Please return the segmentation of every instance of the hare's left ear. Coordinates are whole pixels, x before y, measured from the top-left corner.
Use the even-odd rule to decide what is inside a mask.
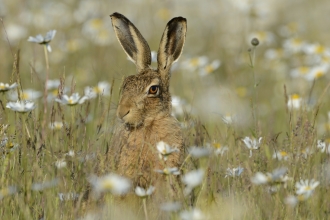
[[[158,63],[158,70],[162,73],[167,74],[169,71],[171,66],[180,56],[182,52],[185,40],[185,37],[187,29],[187,22],[185,18],[181,17],[175,17],[169,21],[166,27],[162,36],[159,48],[157,57]]]
[[[135,64],[137,68],[138,73],[144,72],[142,70],[148,69],[151,63],[151,52],[148,44],[137,28],[123,15],[116,12],[110,15],[112,22],[113,27],[118,40],[124,50],[128,56]]]

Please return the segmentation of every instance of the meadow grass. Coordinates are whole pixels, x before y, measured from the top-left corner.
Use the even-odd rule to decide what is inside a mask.
[[[325,8],[330,6],[325,0],[316,5],[303,0],[303,4],[271,1],[262,6],[259,0],[252,6],[222,1],[194,2],[195,6],[187,8],[188,1],[176,2],[109,2],[69,1],[65,4],[48,1],[41,5],[42,10],[36,10],[37,1],[32,1],[31,5],[22,8],[11,3],[0,3],[0,12],[3,40],[0,44],[1,83],[16,84],[6,92],[0,83],[0,219],[226,219],[327,219],[330,209],[328,192],[330,176],[329,156],[330,152],[329,79],[330,48],[326,40],[329,34],[319,23],[303,16],[312,8],[320,13],[316,17],[322,20]],[[180,183],[189,172],[199,170],[203,173],[199,182],[198,175],[192,178],[197,184],[187,188],[186,184],[175,185],[179,193],[169,201],[167,208],[173,211],[163,211],[160,204],[154,204],[153,199],[159,190],[170,192],[169,188],[157,189],[149,195],[137,196],[133,187],[123,196],[119,196],[113,191],[96,193],[94,175],[101,176],[117,173],[113,166],[113,159],[108,154],[116,118],[115,113],[119,95],[119,88],[124,77],[135,73],[135,68],[126,58],[115,38],[108,15],[115,11],[123,13],[135,23],[150,44],[152,50],[157,50],[162,31],[169,18],[180,15],[188,19],[187,41],[181,58],[173,68],[170,88],[173,96],[173,113],[182,124],[185,146],[185,161],[177,177]],[[25,99],[34,101],[35,108],[23,113],[8,108],[8,102]],[[57,32],[51,42],[40,45],[27,41],[28,36],[43,35],[54,28]],[[75,105],[69,96],[77,92],[83,97]],[[253,37],[261,42],[257,45],[250,45]],[[55,87],[45,85],[55,79]],[[26,89],[34,89],[32,93],[26,95]],[[47,44],[52,47],[52,52],[47,51]],[[66,93],[68,100],[61,99]]]

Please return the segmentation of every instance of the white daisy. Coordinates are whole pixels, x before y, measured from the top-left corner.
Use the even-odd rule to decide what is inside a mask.
[[[6,108],[8,108],[12,110],[17,112],[24,113],[32,111],[36,106],[35,106],[34,102],[26,101],[18,101],[16,102],[8,102],[6,106]]]
[[[306,43],[302,40],[299,38],[290,38],[286,40],[285,40],[283,44],[283,48],[292,53],[297,53],[302,51]]]
[[[283,183],[287,182],[290,178],[286,176],[287,170],[287,168],[283,167],[284,168],[279,168],[274,170],[272,173],[268,173],[264,174],[260,172],[257,172],[254,177],[251,178],[251,182],[257,185],[266,184],[272,184]]]
[[[0,82],[0,92],[6,92],[17,87],[17,83],[14,83],[10,85],[8,83],[4,83]]]
[[[216,156],[220,155],[222,156],[230,149],[226,146],[221,146],[221,144],[219,143],[213,143],[212,145],[214,148],[214,152]]]
[[[65,160],[66,159],[60,159],[56,161],[55,164],[55,165],[57,169],[61,169],[65,167],[66,167],[67,163]]]
[[[293,77],[304,77],[304,78],[309,74],[310,70],[310,68],[306,66],[301,66],[296,68],[295,68],[290,71],[290,75]]]
[[[248,149],[250,149],[250,157],[252,157],[252,150],[258,150],[260,148],[261,140],[262,142],[262,137],[259,137],[258,141],[256,138],[245,137],[243,140],[243,141]]]
[[[285,203],[291,206],[295,206],[300,202],[306,201],[309,197],[311,197],[314,191],[319,184],[319,182],[313,179],[311,180],[300,180],[298,183],[297,181],[295,186],[296,188],[296,192],[297,196],[292,195],[288,196],[285,200]]]
[[[234,121],[234,116],[233,115],[228,113],[228,114],[222,116],[221,118],[224,123],[228,125],[232,124]]]
[[[319,148],[322,153],[325,153],[330,154],[330,139],[325,139],[327,140],[318,140],[317,144],[317,148]]]
[[[179,152],[180,151],[176,148],[172,148],[166,143],[162,141],[158,142],[156,146],[159,153],[159,157],[160,159],[164,159],[164,161],[166,161],[168,156],[173,153],[175,152]]]
[[[265,53],[265,55],[264,53],[266,59],[271,60],[275,60],[279,59],[283,57],[284,53],[283,49],[279,48],[281,49],[268,49]]]
[[[312,149],[308,147],[306,148],[305,149],[301,151],[302,156],[306,159],[308,158],[308,156],[312,155],[314,153],[313,149]]]
[[[56,89],[57,90],[61,83],[59,79],[53,79],[55,80],[48,79],[47,84],[46,82],[46,86],[47,90],[52,90]]]
[[[199,74],[200,76],[204,76],[208,75],[212,73],[220,67],[221,63],[221,61],[217,60],[212,61],[209,65],[208,63],[206,66],[200,68]]]
[[[183,176],[182,179],[182,181],[185,185],[186,183],[185,193],[186,195],[190,193],[192,190],[194,188],[201,184],[203,182],[204,174],[204,170],[200,169],[196,170],[191,171]]]
[[[184,114],[184,110],[185,102],[184,100],[177,96],[172,96],[171,100],[172,108],[172,114],[175,116],[180,116]]]
[[[100,82],[99,82],[97,86],[93,87],[85,87],[84,91],[85,95],[86,96],[90,98],[95,98],[99,95],[103,95],[108,96],[110,95],[110,84],[108,82],[102,81]]]
[[[315,44],[305,44],[303,49],[306,54],[315,55],[321,55],[328,54],[330,53],[330,49],[324,46],[317,43]]]
[[[301,97],[297,94],[294,94],[290,96],[289,97],[287,104],[288,108],[291,109],[300,109],[301,106],[303,101]]]
[[[192,157],[197,158],[207,157],[211,154],[212,150],[211,148],[207,147],[201,147],[191,146],[193,147],[189,147],[188,152]]]
[[[168,168],[164,168],[163,170],[158,170],[160,169],[155,170],[156,172],[167,175],[180,175],[180,172],[178,168],[176,167],[170,168],[166,167]]]
[[[56,31],[57,30],[51,30],[46,33],[46,36],[44,36],[40,35],[40,34],[34,37],[30,36],[28,39],[29,42],[33,42],[35,43],[42,44],[46,45],[48,51],[51,52],[52,50],[49,44],[54,37],[55,37]]]
[[[100,46],[104,46],[108,45],[113,41],[112,34],[110,30],[107,25],[108,25],[108,19],[103,19],[94,17],[86,21],[83,26],[82,30],[83,34],[91,40],[95,44]]]
[[[301,180],[295,184],[296,190],[296,194],[299,195],[303,195],[306,199],[310,197],[313,193],[315,189],[320,183],[319,181],[315,181],[314,179],[310,180],[306,179],[307,180]]]
[[[233,177],[237,177],[241,175],[244,170],[244,168],[243,168],[239,166],[240,167],[234,168],[227,168],[225,178],[229,177],[227,176]]]
[[[60,103],[60,104],[72,106],[79,104],[81,104],[85,102],[85,101],[89,99],[89,97],[85,96],[82,97],[82,99],[78,93],[74,93],[70,96],[66,95],[66,94],[61,97],[60,99],[58,98],[55,99],[55,101]]]
[[[63,123],[63,122],[58,121],[54,121],[54,122],[49,124],[49,128],[53,130],[58,130],[62,129],[64,124]]]
[[[289,196],[285,198],[285,202],[286,204],[294,207],[295,206],[298,204],[299,200],[296,196],[292,195]]]
[[[199,209],[195,208],[190,210],[185,210],[180,213],[180,218],[183,220],[200,220],[205,219],[205,216],[204,215]]]
[[[110,191],[112,194],[117,195],[122,195],[127,193],[131,187],[131,181],[128,179],[124,177],[120,176],[116,174],[111,173],[104,176],[99,177],[92,175],[88,180],[92,185],[95,193],[96,193],[98,197],[99,193]]]
[[[316,66],[312,68],[311,69],[307,75],[305,77],[307,80],[312,81],[316,79],[318,79],[325,75],[328,71],[329,69],[329,65],[319,65],[321,66]]]
[[[179,202],[168,202],[161,204],[160,207],[161,210],[169,212],[173,212],[178,211],[181,207],[181,203]]]
[[[34,100],[40,98],[42,96],[42,92],[31,89],[26,89],[20,93],[20,98],[23,100]],[[10,92],[8,95],[10,100],[17,100],[18,98],[18,93],[16,92]]]
[[[52,180],[39,183],[33,183],[31,187],[32,190],[35,191],[42,191],[49,188],[55,187],[59,182],[59,180],[60,179],[56,178]]]
[[[75,154],[74,150],[69,150],[68,153],[65,153],[66,156],[73,157],[75,156]]]
[[[144,198],[149,196],[154,192],[155,188],[154,186],[149,186],[149,188],[147,189],[145,189],[141,187],[137,186],[135,189],[135,192],[137,196]]]
[[[289,156],[287,152],[283,151],[277,151],[275,152],[274,153],[272,157],[275,159],[280,160],[288,160],[289,158]]]
[[[189,59],[183,61],[181,65],[182,68],[191,71],[195,71],[195,70],[204,66],[208,63],[208,58],[205,56],[199,56],[201,57],[196,57]]]
[[[70,192],[68,193],[58,193],[58,198],[59,196],[60,201],[68,201],[77,200],[79,197],[81,195],[74,192]]]
[[[4,197],[15,194],[18,191],[16,186],[7,186],[9,187],[2,188],[0,191],[0,199],[1,201]]]

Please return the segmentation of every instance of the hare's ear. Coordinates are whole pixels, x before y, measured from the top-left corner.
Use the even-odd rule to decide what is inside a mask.
[[[182,52],[185,40],[185,37],[187,29],[187,22],[185,18],[181,17],[175,17],[169,21],[166,27],[162,36],[157,57],[158,63],[158,69],[163,72],[163,71],[167,72],[169,71],[172,64],[174,62],[179,58]]]
[[[112,21],[112,25],[115,31],[118,40],[124,50],[128,56],[135,64],[138,72],[140,72],[145,69],[149,67],[151,63],[151,52],[148,44],[139,31],[126,17],[119,13],[116,12],[110,15]]]

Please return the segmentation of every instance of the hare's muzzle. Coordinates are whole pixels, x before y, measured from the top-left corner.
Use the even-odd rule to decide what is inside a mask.
[[[119,105],[117,111],[117,117],[124,121],[125,121],[124,117],[128,115],[130,112],[130,108],[127,106],[123,105]]]

